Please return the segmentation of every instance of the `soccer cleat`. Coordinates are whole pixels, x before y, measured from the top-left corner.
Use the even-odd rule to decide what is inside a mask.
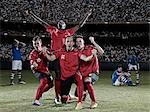
[[[131,82],[133,81],[129,81],[128,84],[128,86],[135,86],[137,85]]]
[[[95,102],[92,102],[90,108],[93,109],[97,107],[99,105]]]
[[[70,95],[63,95],[61,98],[61,102],[64,103],[70,103],[72,99],[71,99]]]
[[[136,85],[140,85],[140,83],[136,83]]]
[[[76,95],[69,94],[70,100],[78,100],[78,97],[74,96]]]
[[[37,106],[41,106],[42,104],[38,101],[40,100],[35,100],[32,104],[32,105]]]
[[[10,85],[14,85],[15,83],[14,82],[10,82]]]
[[[55,98],[54,101],[54,103],[58,105],[59,105],[63,103],[59,100],[61,99]]]
[[[138,78],[136,81],[136,85],[140,85],[140,82]]]
[[[22,80],[17,83],[21,84],[26,84],[26,82]]]
[[[76,107],[74,108],[77,110],[79,110],[83,108],[82,103],[80,102],[78,102]]]

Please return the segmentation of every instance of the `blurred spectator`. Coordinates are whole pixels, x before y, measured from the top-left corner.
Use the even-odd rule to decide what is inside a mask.
[[[45,21],[50,22],[48,23],[58,22],[58,20],[62,19],[66,21],[67,22],[77,22],[81,19],[83,15],[89,8],[93,8],[94,9],[93,13],[93,17],[89,18],[89,22],[140,22],[146,22],[150,20],[148,20],[149,12],[149,4],[148,0],[17,0],[17,2],[14,0],[1,0],[1,8],[0,6],[1,12],[1,16],[0,20],[4,20],[5,19],[14,21],[18,21],[27,20],[29,23],[31,20],[31,18],[25,18],[23,11],[27,9],[30,9]]]
[[[150,61],[150,57],[149,52],[150,54],[150,49],[149,47],[139,46],[141,45],[131,46],[127,46],[119,45],[115,46],[109,45],[103,45],[104,50],[105,50],[104,54],[100,57],[98,58],[102,61],[107,62],[127,62],[127,58],[130,53],[131,52],[135,52],[136,55],[137,53],[139,60],[139,62],[146,62]],[[6,44],[2,44],[1,42],[0,47],[0,60],[3,61],[11,61],[11,55],[12,55],[11,51],[12,45]],[[31,52],[32,46],[31,44],[27,44],[23,49],[21,49],[23,52],[23,61],[25,61],[29,60],[29,53]]]

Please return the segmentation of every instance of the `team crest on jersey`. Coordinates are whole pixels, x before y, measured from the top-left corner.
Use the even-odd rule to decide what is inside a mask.
[[[61,57],[61,59],[65,59],[65,55],[62,54]]]
[[[39,58],[38,57],[37,62],[40,62],[42,60]]]

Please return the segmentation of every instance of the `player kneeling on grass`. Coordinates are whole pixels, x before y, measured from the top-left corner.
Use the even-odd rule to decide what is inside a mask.
[[[117,86],[126,85],[130,86],[134,86],[134,84],[133,84],[129,74],[128,73],[124,73],[122,70],[122,65],[119,64],[117,70],[116,69],[112,75],[112,85]]]
[[[83,77],[84,87],[83,100],[85,100],[86,95],[87,97],[87,92],[89,93],[91,100],[91,104],[90,108],[95,108],[97,107],[96,98],[94,93],[94,89],[92,85],[98,80],[99,68],[99,64],[97,56],[97,54],[101,55],[105,52],[104,51],[94,40],[94,37],[89,37],[89,39],[93,45],[87,45],[85,46],[83,38],[83,36],[79,35],[76,38],[76,45],[78,49],[78,51],[86,56],[88,56],[92,54],[92,50],[96,50],[97,52],[93,57],[92,59],[86,62],[81,60],[80,63],[80,70]]]
[[[42,46],[42,39],[41,41],[40,37],[36,36],[35,38],[34,36],[32,43],[33,41],[33,46],[34,48],[30,54],[29,58],[30,60],[31,67],[32,73],[33,73],[35,77],[39,79],[40,83],[37,90],[34,102],[33,101],[33,105],[39,106],[42,104],[39,101],[39,100],[42,96],[43,93],[47,91],[51,88],[53,87],[53,83],[52,78],[50,74],[48,69],[47,62],[49,61],[46,57],[44,53],[42,52],[45,47]]]
[[[96,50],[92,50],[90,55],[86,56],[83,54],[79,52],[74,48],[74,44],[73,37],[72,36],[68,37],[67,37],[65,41],[65,48],[58,52],[53,55],[45,55],[51,60],[53,60],[59,58],[60,62],[61,72],[61,101],[65,104],[68,98],[72,83],[75,81],[75,82],[77,86],[78,102],[75,109],[82,109],[82,103],[83,87],[83,82],[81,72],[80,74],[78,67],[79,69],[79,59],[84,61],[88,61],[92,59],[96,53]]]

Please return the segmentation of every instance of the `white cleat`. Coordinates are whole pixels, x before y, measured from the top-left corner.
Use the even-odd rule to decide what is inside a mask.
[[[90,108],[93,109],[97,107],[99,105],[95,102],[92,102]]]
[[[83,107],[82,103],[80,102],[76,104],[78,105],[74,108],[77,110],[81,110]]]
[[[73,100],[78,100],[78,97],[74,96],[76,95],[69,94],[69,95],[72,101]]]
[[[42,104],[38,101],[40,100],[35,100],[32,104],[32,105],[37,106],[41,106]]]
[[[26,84],[26,82],[24,81],[20,81],[17,83],[22,84]]]
[[[59,105],[63,103],[61,102],[60,99],[55,98],[54,100],[55,104]]]
[[[14,85],[15,83],[14,82],[10,82],[10,85]]]

